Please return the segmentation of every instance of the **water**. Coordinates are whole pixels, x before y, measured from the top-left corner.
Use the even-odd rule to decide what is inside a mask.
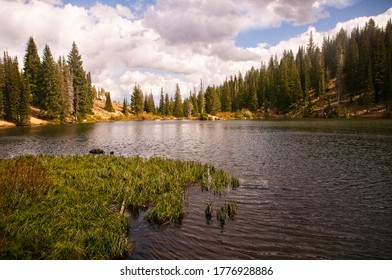
[[[121,155],[162,156],[186,160],[195,160],[214,165],[238,177],[241,183],[240,188],[229,192],[223,197],[217,197],[194,188],[189,189],[186,205],[187,214],[181,225],[173,225],[160,228],[152,228],[143,219],[143,213],[131,220],[130,238],[134,244],[134,251],[128,258],[135,259],[345,259],[392,259],[392,120],[297,120],[292,121],[228,121],[212,122],[186,121],[122,122],[24,128],[0,129],[0,157],[11,157],[23,154],[86,154],[91,148],[98,147]],[[233,221],[227,221],[223,229],[215,218],[207,225],[204,215],[204,203],[212,202],[215,212],[224,200],[236,201],[238,207],[237,218]]]

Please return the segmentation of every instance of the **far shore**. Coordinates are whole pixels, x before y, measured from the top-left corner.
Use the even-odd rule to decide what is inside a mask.
[[[143,113],[138,115],[130,114],[126,116],[121,112],[122,108],[121,104],[117,102],[113,102],[113,106],[116,112],[107,112],[104,108],[104,101],[100,100],[96,100],[94,104],[93,115],[88,115],[86,119],[81,122],[84,123],[92,123],[99,122],[120,121],[155,120],[172,120],[179,119],[172,116],[162,116],[149,113]],[[286,119],[305,119],[295,114],[277,115],[271,113],[268,117],[264,112],[253,113],[247,110],[243,110],[239,113],[229,112],[220,112],[215,115],[206,115],[205,120],[215,121],[218,120],[263,120]],[[386,118],[387,116],[385,106],[381,105],[376,105],[366,110],[363,108],[358,108],[354,111],[349,110],[349,108],[345,108],[345,112],[342,116],[337,116],[334,118]],[[59,124],[59,122],[41,119],[43,111],[31,106],[32,115],[30,119],[30,126],[35,127],[35,126],[52,125]],[[0,120],[0,128],[9,128],[16,127],[16,123]],[[193,120],[200,120],[196,117],[186,117],[180,119]],[[309,119],[317,119],[321,117],[309,117]]]

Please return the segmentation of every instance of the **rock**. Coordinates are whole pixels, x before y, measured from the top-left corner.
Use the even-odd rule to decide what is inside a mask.
[[[104,154],[105,153],[102,149],[98,148],[93,148],[95,149],[92,149],[88,152],[91,154]]]

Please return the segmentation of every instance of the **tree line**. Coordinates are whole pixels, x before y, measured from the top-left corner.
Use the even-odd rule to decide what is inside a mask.
[[[27,44],[23,67],[20,72],[17,56],[13,58],[5,51],[2,60],[0,57],[0,118],[14,122],[18,125],[29,125],[31,115],[30,106],[34,106],[45,112],[45,117],[49,119],[56,120],[60,122],[69,122],[81,120],[88,114],[92,114],[93,102],[98,94],[96,87],[92,85],[91,74],[86,72],[83,67],[83,62],[77,46],[74,41],[71,50],[66,59],[63,55],[56,62],[51,52],[50,47],[46,44],[43,51],[42,60],[38,54],[38,50],[33,38],[30,37]]]
[[[202,83],[198,92],[190,92],[189,97],[182,99],[178,84],[174,97],[170,97],[161,91],[159,106],[155,108],[152,95],[148,95],[144,98],[139,86],[135,86],[132,94],[131,103],[132,110],[136,112],[146,111],[163,115],[172,115],[179,117],[199,116],[205,114],[210,114],[214,115],[219,112],[235,112],[246,109],[256,113],[273,114],[285,114],[296,108],[301,108],[301,117],[314,116],[314,99],[318,100],[318,104],[322,106],[322,110],[318,112],[318,116],[324,116],[328,113],[324,109],[330,108],[332,96],[328,94],[328,86],[332,80],[335,86],[335,92],[334,96],[338,104],[347,100],[351,103],[355,102],[359,105],[368,107],[373,104],[384,104],[387,112],[391,113],[392,99],[392,23],[390,19],[385,27],[379,28],[371,18],[363,28],[354,28],[350,35],[343,29],[334,37],[324,37],[321,48],[314,43],[312,32],[307,45],[299,48],[296,54],[291,51],[285,50],[280,61],[276,55],[272,56],[267,63],[262,63],[259,69],[253,67],[244,74],[240,72],[236,75],[228,77],[221,85],[208,86],[204,91]]]
[[[131,100],[124,99],[122,112],[126,115],[130,113],[138,114],[145,112],[164,116],[187,117],[203,117],[207,114],[215,115],[220,112],[236,112],[246,109],[258,114],[286,114],[295,109],[301,108],[301,116],[324,116],[331,113],[331,99],[336,98],[335,103],[347,102],[369,107],[373,104],[383,104],[390,115],[392,104],[392,23],[390,19],[385,27],[378,27],[371,18],[363,28],[354,28],[350,35],[343,28],[335,37],[324,37],[321,48],[315,44],[311,32],[308,44],[299,48],[295,55],[292,50],[284,51],[281,60],[272,55],[267,64],[262,62],[260,68],[253,67],[244,74],[240,73],[229,77],[219,85],[208,86],[204,89],[202,81],[198,91],[190,92],[188,97],[183,98],[178,83],[173,97],[161,90],[159,105],[155,105],[153,94],[143,94],[139,85],[135,85],[131,94]],[[92,85],[91,74],[86,72],[77,46],[74,42],[66,60],[64,56],[55,61],[48,45],[45,46],[41,60],[32,36],[28,41],[22,70],[20,72],[17,57],[12,58],[6,51],[0,59],[0,118],[15,122],[19,125],[28,125],[30,118],[30,104],[46,112],[46,117],[60,122],[79,121],[92,113],[94,99],[106,99],[105,109],[109,111],[114,111],[109,93],[102,89],[98,90]],[[329,91],[330,80],[336,86],[333,96]],[[315,114],[314,104],[323,108]]]

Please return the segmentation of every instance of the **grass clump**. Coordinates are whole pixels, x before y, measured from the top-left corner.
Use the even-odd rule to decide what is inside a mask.
[[[207,203],[205,207],[204,214],[205,212],[205,216],[208,222],[209,221],[210,221],[212,217],[213,210],[212,205],[211,203]]]
[[[239,181],[225,173],[210,166],[194,162],[185,162],[160,158],[145,159],[138,157],[129,158],[113,156],[42,156],[36,157],[28,156],[0,161],[0,259],[118,259],[129,253],[132,248],[127,239],[128,223],[121,210],[126,209],[148,208],[147,220],[152,224],[161,225],[180,221],[184,215],[183,203],[186,189],[190,184],[197,184],[215,192],[223,192],[228,188],[237,186]]]
[[[236,215],[237,209],[237,207],[235,203],[231,202],[225,202],[225,204],[221,206],[219,210],[217,212],[217,218],[220,223],[221,226],[223,227],[227,218],[228,219],[234,220]]]

